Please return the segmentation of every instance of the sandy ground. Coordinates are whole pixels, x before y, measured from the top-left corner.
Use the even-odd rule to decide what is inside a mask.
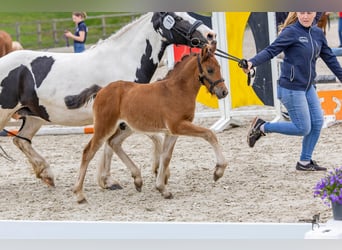
[[[151,172],[151,142],[143,135],[134,135],[125,141],[124,148],[141,168],[144,182],[142,192],[136,191],[129,173],[119,159],[115,156],[112,161],[112,173],[120,182],[124,188],[117,191],[101,190],[96,183],[96,169],[102,149],[89,166],[84,189],[90,203],[79,205],[71,191],[76,179],[83,148],[92,135],[78,135],[36,136],[33,141],[34,146],[49,162],[55,174],[55,188],[49,188],[35,177],[27,160],[19,150],[13,145],[11,137],[0,137],[0,144],[16,161],[11,163],[0,157],[0,220],[64,220],[103,221],[218,222],[309,222],[316,213],[321,213],[321,223],[326,221],[332,217],[331,210],[318,199],[313,197],[313,188],[318,180],[326,173],[297,172],[294,168],[300,152],[301,138],[270,134],[264,138],[252,149],[247,146],[246,135],[252,117],[242,117],[240,127],[230,128],[217,135],[229,164],[223,177],[217,182],[213,182],[213,169],[215,165],[215,157],[210,145],[201,139],[182,137],[178,140],[170,166],[171,172],[169,187],[175,198],[166,201],[155,188],[155,178]],[[330,169],[341,166],[342,125],[338,124],[323,130],[313,158]],[[332,47],[338,46],[337,33],[337,24],[333,21],[327,35],[329,43]],[[194,122],[209,128],[218,118],[196,118]],[[318,73],[332,74],[319,63]]]

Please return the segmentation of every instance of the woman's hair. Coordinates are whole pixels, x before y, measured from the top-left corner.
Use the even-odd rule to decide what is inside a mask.
[[[297,15],[296,12],[289,12],[288,15],[283,24],[279,25],[279,33],[286,27],[296,22],[298,18],[297,19]]]
[[[73,12],[72,14],[79,17],[80,16],[84,19],[86,19],[87,15],[86,12]]]

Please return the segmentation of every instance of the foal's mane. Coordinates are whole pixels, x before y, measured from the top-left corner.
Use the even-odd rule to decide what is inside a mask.
[[[183,56],[182,57],[180,61],[176,62],[176,65],[175,63],[174,68],[169,71],[168,72],[164,78],[162,79],[166,79],[168,78],[174,74],[176,74],[173,72],[177,72],[181,66],[178,65],[182,65],[184,62],[185,61],[190,60],[190,58],[191,58],[198,55],[198,53],[196,53],[192,52],[191,54],[187,54]]]
[[[140,22],[146,18],[151,14],[149,13],[147,13],[137,18],[131,22],[127,24],[120,29],[118,30],[107,38],[105,39],[99,39],[97,43],[90,47],[89,49],[93,49],[97,47],[99,45],[109,42],[114,41],[120,37],[131,29],[139,22]]]

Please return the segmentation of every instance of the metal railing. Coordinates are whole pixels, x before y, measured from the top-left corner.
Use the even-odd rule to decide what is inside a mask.
[[[75,28],[71,18],[65,18],[61,19],[52,19],[48,21],[42,21],[38,20],[34,22],[29,22],[3,23],[5,22],[0,23],[0,29],[7,31],[12,37],[12,39],[21,43],[25,49],[35,49],[39,50],[67,46],[68,42],[64,36],[64,31],[67,29],[73,32]],[[104,39],[118,30],[128,23],[139,17],[142,13],[123,13],[93,16],[88,16],[85,22],[89,30],[87,37],[87,44],[95,43],[100,39]]]

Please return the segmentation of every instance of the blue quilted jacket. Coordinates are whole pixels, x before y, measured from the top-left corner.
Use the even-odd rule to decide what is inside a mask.
[[[321,57],[328,67],[342,83],[342,68],[327,43],[327,41],[322,30],[318,26],[313,26],[308,28],[303,26],[297,20],[297,22],[284,28],[275,41],[255,56],[249,60],[255,67],[271,59],[279,54],[279,53],[284,52],[284,59],[281,67],[281,71],[279,81],[280,86],[288,89],[299,90],[305,90],[312,84],[313,84],[316,77],[316,61],[318,57]]]

